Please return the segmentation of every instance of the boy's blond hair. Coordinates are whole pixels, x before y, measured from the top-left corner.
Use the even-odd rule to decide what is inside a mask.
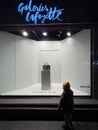
[[[63,89],[65,89],[65,87],[71,88],[70,87],[70,86],[69,82],[64,82],[62,86]]]

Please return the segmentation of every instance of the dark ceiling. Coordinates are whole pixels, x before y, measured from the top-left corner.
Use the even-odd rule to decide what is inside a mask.
[[[24,31],[11,31],[9,32],[23,37],[25,37],[33,40],[40,41],[59,41],[64,39],[68,37],[67,34],[67,32],[70,32],[71,34],[71,36],[79,32],[80,31],[82,30],[74,30],[70,29],[72,30],[59,30],[45,31],[44,32],[47,32],[47,36],[44,36],[43,33],[42,29],[41,31],[31,30],[33,31],[28,31],[27,30],[28,36],[23,36],[22,32]]]

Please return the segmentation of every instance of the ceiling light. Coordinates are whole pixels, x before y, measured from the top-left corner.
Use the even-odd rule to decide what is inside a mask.
[[[67,32],[67,36],[71,36],[71,33],[69,32]]]
[[[25,31],[23,31],[22,35],[23,33],[23,36],[28,36],[28,33]]]
[[[47,32],[43,32],[43,36],[47,36]]]
[[[62,31],[59,31],[60,34],[62,34]]]
[[[60,37],[62,35],[58,34],[57,37]]]

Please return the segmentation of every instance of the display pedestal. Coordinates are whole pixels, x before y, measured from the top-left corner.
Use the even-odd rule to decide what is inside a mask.
[[[42,71],[41,72],[41,80],[42,90],[49,90],[50,88],[50,70],[44,70]]]

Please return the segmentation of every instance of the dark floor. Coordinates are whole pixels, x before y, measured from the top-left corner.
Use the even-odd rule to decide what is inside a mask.
[[[62,130],[62,127],[61,127],[64,122],[62,121],[0,121],[0,130]],[[80,122],[76,121],[78,122],[73,122],[74,129],[77,130],[98,130],[98,123],[96,122]]]
[[[63,130],[62,128],[62,124],[64,124],[63,117],[63,115],[61,111],[58,111],[58,106],[59,98],[43,98],[45,97],[38,99],[40,98],[24,99],[16,99],[12,100],[12,98],[10,99],[5,99],[0,100],[0,130]],[[98,100],[89,99],[75,98],[74,101],[74,105],[73,122],[74,130],[98,130]]]

